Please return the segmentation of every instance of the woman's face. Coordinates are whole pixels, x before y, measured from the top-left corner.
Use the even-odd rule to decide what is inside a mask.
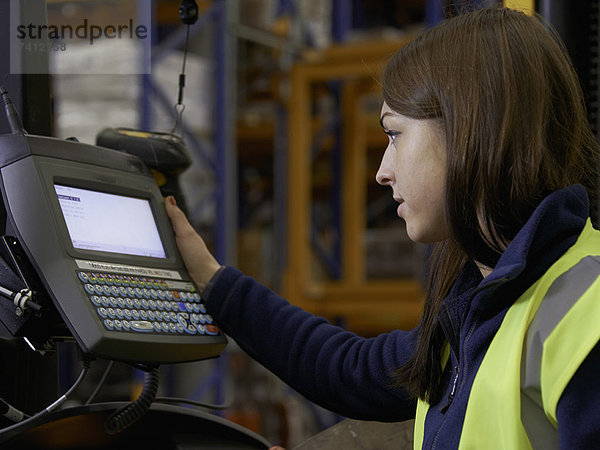
[[[411,240],[423,243],[433,243],[450,237],[449,227],[446,220],[445,202],[446,150],[444,133],[440,125],[434,120],[419,120],[410,118],[394,112],[384,103],[381,112],[381,122],[384,132],[389,136],[389,141],[376,176],[377,183],[392,187],[393,197],[399,204],[397,211],[398,216],[405,220],[408,234]]]

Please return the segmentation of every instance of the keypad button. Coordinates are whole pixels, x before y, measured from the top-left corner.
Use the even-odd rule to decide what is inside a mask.
[[[213,325],[206,325],[206,330],[207,334],[212,335],[217,335],[219,332],[219,330],[217,326]]]
[[[103,303],[101,303],[101,298],[95,295],[91,297],[92,304],[93,303],[95,306],[99,306]]]
[[[178,324],[180,324],[184,327],[187,327],[189,324],[188,320],[181,315],[179,315],[178,318]]]
[[[89,281],[88,275],[84,272],[78,272],[78,276],[80,280],[84,283],[88,283]]]
[[[153,328],[152,323],[144,320],[145,321],[131,321],[130,324],[132,330],[142,332],[149,332],[153,331]]]
[[[108,316],[108,312],[106,308],[102,307],[101,307],[97,309],[98,314],[103,318],[107,318]]]
[[[85,284],[84,287],[85,291],[89,294],[95,294],[96,292],[93,285],[91,284]]]
[[[104,319],[104,324],[107,329],[112,330],[114,329],[114,322],[112,320],[108,319],[106,319],[105,321]]]

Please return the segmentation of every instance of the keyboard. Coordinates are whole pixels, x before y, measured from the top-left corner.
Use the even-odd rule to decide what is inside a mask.
[[[199,293],[191,282],[165,279],[85,271],[78,271],[77,274],[89,299],[99,318],[107,330],[120,332],[183,335],[205,335],[214,336],[219,334],[219,328],[214,324],[212,316],[208,313]]]

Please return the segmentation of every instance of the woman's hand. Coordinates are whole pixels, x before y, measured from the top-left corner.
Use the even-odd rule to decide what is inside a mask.
[[[173,196],[170,196],[165,199],[165,205],[166,211],[175,232],[176,242],[185,265],[193,281],[201,292],[204,289],[211,278],[219,269],[220,265],[208,250],[202,238],[198,235],[189,222],[182,210],[177,207],[176,202]]]

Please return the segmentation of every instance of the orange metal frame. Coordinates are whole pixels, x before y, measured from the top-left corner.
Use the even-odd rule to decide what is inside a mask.
[[[289,116],[288,139],[287,266],[284,270],[283,283],[284,296],[292,303],[314,313],[330,318],[342,317],[350,329],[364,333],[372,334],[396,328],[411,329],[418,321],[421,313],[423,296],[420,283],[413,279],[398,279],[383,281],[366,280],[364,239],[366,223],[366,181],[367,122],[361,102],[365,82],[378,80],[384,63],[403,43],[398,41],[379,41],[360,45],[332,48],[317,60],[296,64],[291,71],[291,95],[288,107]],[[343,157],[342,176],[342,220],[344,225],[342,239],[342,279],[325,281],[314,280],[311,276],[311,262],[312,254],[310,238],[311,228],[311,144],[312,138],[311,83],[335,80],[343,81],[342,96]]]

